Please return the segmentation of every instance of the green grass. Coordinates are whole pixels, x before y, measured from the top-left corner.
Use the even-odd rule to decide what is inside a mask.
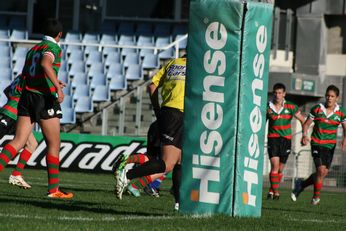
[[[170,181],[165,182],[160,198],[155,198],[144,195],[138,198],[124,196],[123,200],[117,200],[113,193],[113,178],[111,174],[72,173],[66,172],[61,172],[61,185],[65,190],[74,192],[75,198],[70,201],[53,200],[46,198],[47,182],[46,170],[25,170],[25,176],[27,181],[32,184],[33,188],[29,190],[20,189],[7,183],[8,177],[11,172],[11,168],[6,168],[0,175],[0,230],[140,230],[266,230],[340,230],[346,228],[346,198],[344,193],[334,193],[322,191],[321,206],[310,206],[311,191],[304,192],[296,203],[290,202],[288,190],[281,190],[281,197],[279,201],[271,201],[263,200],[262,218],[234,218],[226,216],[200,217],[183,216],[173,211],[173,199],[169,193]]]

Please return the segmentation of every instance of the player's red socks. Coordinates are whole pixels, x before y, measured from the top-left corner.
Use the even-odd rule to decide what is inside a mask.
[[[279,174],[277,173],[270,173],[270,178],[271,188],[274,194],[274,195],[279,193],[279,185],[280,181],[279,178]]]
[[[29,150],[25,149],[21,152],[18,163],[17,164],[15,169],[13,170],[12,175],[15,176],[22,175],[22,172],[27,162],[31,156],[32,153]]]
[[[130,155],[127,160],[127,164],[131,163],[142,164],[146,162],[147,160],[148,162],[148,157],[144,154],[133,154],[135,155]]]
[[[152,180],[151,176],[143,176],[145,177],[141,177],[132,184],[135,185],[135,188],[143,188],[148,185],[152,182]]]
[[[46,157],[47,166],[48,176],[48,191],[49,193],[53,193],[57,191],[59,187],[59,158],[48,154]]]
[[[3,148],[1,153],[0,154],[0,171],[2,171],[11,159],[12,159],[16,156],[17,152],[13,147],[12,145],[8,144],[6,144]]]
[[[322,188],[323,184],[323,182],[315,182],[314,185],[314,196],[312,197],[316,198],[320,198],[320,192]]]

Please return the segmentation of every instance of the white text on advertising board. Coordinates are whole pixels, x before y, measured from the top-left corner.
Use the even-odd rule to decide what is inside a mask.
[[[265,64],[265,60],[264,55],[267,45],[267,28],[263,25],[258,28],[256,36],[256,42],[257,52],[253,60],[253,74],[254,74],[252,82],[252,99],[253,107],[250,114],[249,118],[249,122],[251,129],[251,135],[248,141],[248,151],[244,159],[244,172],[243,179],[246,184],[246,187],[242,194],[243,199],[243,203],[252,206],[256,206],[256,195],[252,194],[253,189],[258,186],[258,182],[259,178],[257,168],[258,170],[258,160],[260,153],[260,148],[258,134],[262,127],[262,116],[260,108],[263,102],[261,97],[263,89],[263,78],[262,80]]]
[[[221,49],[225,46],[227,39],[227,32],[225,26],[218,22],[212,22],[207,27],[205,34],[205,41],[209,48],[204,54],[203,61],[204,70],[206,74],[203,78],[203,92],[202,99],[204,104],[200,115],[204,130],[200,135],[199,141],[201,153],[197,154],[193,154],[193,158],[192,162],[193,166],[192,171],[192,178],[200,181],[198,190],[192,190],[191,195],[191,200],[211,204],[219,204],[220,198],[220,192],[210,192],[209,182],[220,183],[220,159],[219,154],[223,146],[223,142],[222,135],[216,130],[222,125],[223,119],[223,109],[221,105],[224,103],[224,92],[216,91],[224,88],[225,77],[223,75],[226,69],[226,57],[224,53]]]

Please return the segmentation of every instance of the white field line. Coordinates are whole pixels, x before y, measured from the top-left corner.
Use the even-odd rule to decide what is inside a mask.
[[[54,216],[50,217],[44,216],[33,216],[21,214],[8,214],[0,213],[0,218],[26,219],[33,220],[52,220],[57,221],[55,220],[66,221],[72,221],[95,222],[109,222],[125,220],[164,220],[187,219],[196,219],[203,218],[200,216],[134,216],[112,217],[105,217],[101,218],[74,216],[76,217],[70,216]],[[340,224],[344,224],[346,221],[329,220],[307,219],[300,219],[292,218],[288,221],[304,222],[309,223],[325,223]],[[209,218],[212,219],[212,217]]]

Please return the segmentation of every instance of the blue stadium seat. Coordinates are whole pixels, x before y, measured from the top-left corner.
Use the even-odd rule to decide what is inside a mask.
[[[73,103],[73,99],[71,95],[64,95],[64,99],[62,103],[60,104],[61,108],[72,108],[74,106]]]
[[[90,67],[88,73],[89,78],[93,78],[94,75],[98,73],[102,73],[103,74],[105,73],[105,69],[103,63],[99,62],[97,63],[93,63]]]
[[[102,34],[100,42],[101,45],[109,44],[114,45],[117,43],[117,36],[116,36],[113,34],[109,34],[105,33],[107,34]]]
[[[120,53],[118,52],[114,52],[116,53],[109,53],[106,58],[105,61],[104,65],[105,65],[106,68],[110,68],[108,67],[114,63],[120,63],[122,62]]]
[[[4,28],[0,28],[0,38],[7,39],[9,39],[10,35],[10,34],[9,30]]]
[[[76,122],[76,113],[74,108],[64,107],[62,107],[62,110],[63,116],[60,121],[61,124],[75,124]]]
[[[1,44],[0,47],[0,56],[3,57],[12,57],[12,48],[10,46]]]
[[[130,66],[132,65],[136,65],[140,63],[140,59],[139,54],[135,53],[130,53],[126,55],[124,60],[123,64],[125,68]]]
[[[103,57],[101,52],[97,51],[92,51],[94,52],[91,52],[87,58],[86,63],[87,66],[89,66],[93,64],[94,63],[102,63],[103,61]]]
[[[27,53],[29,49],[25,47],[17,47],[15,50],[14,54],[13,55],[12,59],[15,63],[17,60],[18,59],[22,59],[23,57],[25,58]]]
[[[104,47],[102,51],[102,53],[105,59],[106,57],[107,59],[108,55],[113,54],[117,54],[119,55],[119,59],[120,57],[119,49],[114,47]]]
[[[188,38],[184,39],[183,40],[179,42],[179,49],[186,49],[187,45],[187,39]],[[179,39],[185,35],[178,35],[175,37],[175,41]]]
[[[152,36],[148,36],[140,35],[137,40],[137,45],[140,46],[154,46],[154,37]]]
[[[77,43],[81,42],[82,35],[78,32],[70,31],[68,33],[67,31],[64,41],[67,42],[77,42]]]
[[[90,86],[86,84],[79,84],[81,85],[77,85],[75,90],[73,94],[73,98],[75,101],[80,98],[83,97],[90,97]]]
[[[67,84],[63,89],[64,96],[65,95],[71,95],[72,93],[72,89],[71,84]]]
[[[171,36],[160,36],[156,38],[155,42],[155,46],[160,47],[165,46],[171,43],[172,41],[172,40]]]
[[[86,57],[87,57],[91,54],[89,53],[98,52],[99,52],[99,47],[97,46],[85,46],[84,52]]]
[[[82,46],[76,45],[68,45],[66,49],[66,57],[68,58],[71,54],[72,53],[73,53],[77,50],[82,50]]]
[[[86,74],[87,73],[81,72],[77,72],[79,73],[75,73],[71,82],[71,86],[73,89],[77,87],[79,85],[84,85],[88,84],[88,78]]]
[[[20,30],[14,29],[11,34],[10,39],[17,40],[27,40],[28,38],[28,32],[25,30]]]
[[[139,54],[142,59],[146,54],[154,54],[154,49],[147,48],[144,48],[140,49],[140,50]]]
[[[66,60],[62,60],[60,67],[60,69],[58,70],[64,71],[68,71],[68,64]]]
[[[122,75],[126,72],[125,71],[123,64],[119,63],[113,63],[109,66],[106,77],[108,80],[112,78],[114,77],[112,76]]]
[[[73,63],[77,61],[77,62],[80,61],[84,61],[84,52],[81,50],[74,50],[70,55],[67,60],[67,62],[69,65],[69,66]]]
[[[1,94],[0,95],[5,95],[1,93],[4,91],[3,90],[8,86],[9,86],[12,81],[10,80],[1,80],[0,83],[0,90]]]
[[[83,39],[82,38],[82,43],[99,43],[100,39],[99,34],[95,33],[85,33]]]
[[[150,69],[159,68],[160,64],[159,63],[158,55],[154,54],[149,54],[151,53],[147,54],[146,54],[143,59],[142,64],[142,68],[145,69]]]
[[[2,107],[5,103],[6,105],[7,100],[7,96],[6,98],[5,94],[0,94],[0,107]]]
[[[110,90],[108,86],[104,85],[97,85],[95,88],[94,92],[92,96],[92,100],[93,102],[97,102],[110,101]]]
[[[0,59],[0,68],[11,68],[12,66],[12,60],[10,56],[2,56],[0,51],[0,57],[3,57],[1,58]]]
[[[132,35],[125,35],[124,34],[120,35],[120,37],[118,43],[120,45],[135,45],[135,37]]]
[[[7,66],[8,67],[4,67],[0,66],[0,74],[1,72],[0,77],[1,75],[0,80],[0,82],[5,81],[12,81],[13,77],[12,79],[12,70],[11,68]],[[1,95],[3,93],[1,92],[0,92]]]
[[[174,58],[174,48],[172,47],[169,48],[160,52],[159,53],[158,55],[160,60],[164,60]]]
[[[75,61],[74,64],[73,62],[69,71],[69,75],[70,77],[75,75],[76,73],[85,72],[86,72],[85,62],[81,61]]]
[[[142,80],[143,78],[143,73],[142,66],[139,64],[134,64],[130,66],[129,66],[127,70],[126,69],[126,73],[125,76],[126,80]]]
[[[123,90],[127,89],[127,83],[126,79],[124,75],[120,74],[121,75],[113,75],[111,79],[110,80],[109,86],[110,90]]]
[[[68,75],[68,72],[66,71],[64,71],[60,69],[58,73],[58,79],[63,82],[63,83],[68,84],[70,83]]]
[[[76,113],[80,113],[93,112],[93,107],[92,98],[89,96],[82,96],[78,98],[76,103],[75,106],[75,111]]]
[[[96,86],[102,85],[106,85],[107,81],[106,77],[104,73],[95,73],[91,80],[90,85],[91,90],[94,90]]]
[[[25,57],[26,56],[22,57],[19,59],[17,59],[13,69],[13,75],[16,76],[20,73],[21,73],[25,63]]]

